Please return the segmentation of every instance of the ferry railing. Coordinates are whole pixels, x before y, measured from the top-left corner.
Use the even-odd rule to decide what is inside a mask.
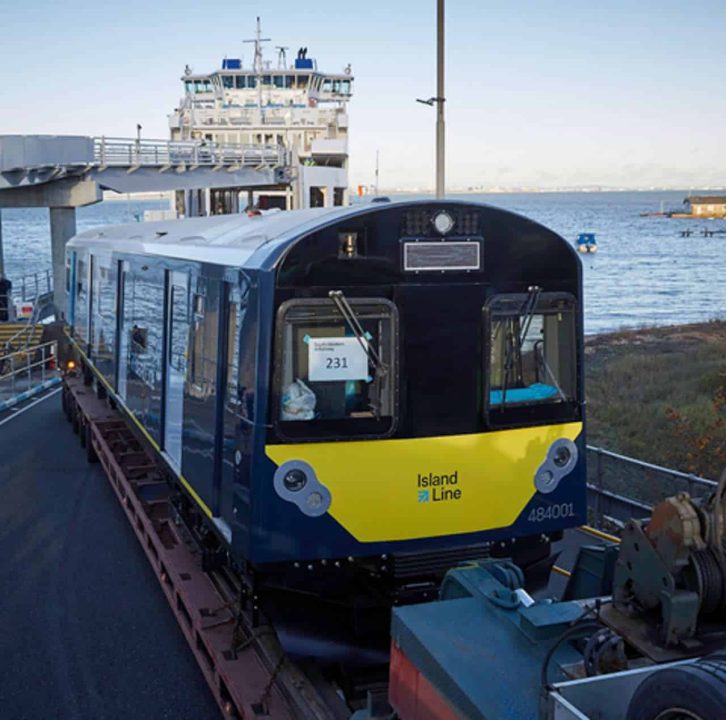
[[[602,448],[588,445],[588,503],[595,526],[600,526],[605,521],[622,527],[630,518],[642,519],[649,516],[655,504],[667,497],[684,491],[696,498],[710,494],[718,484],[713,480],[654,464],[606,450]]]
[[[42,296],[51,294],[53,290],[53,278],[51,269],[45,270],[23,276],[12,283],[11,295],[13,302],[20,302],[35,301]]]
[[[95,162],[102,168],[115,166],[130,167],[151,166],[155,167],[174,166],[180,167],[213,166],[227,167],[237,165],[246,167],[273,166],[284,165],[286,157],[285,149],[282,145],[270,144],[263,145],[245,144],[223,144],[205,141],[143,140],[139,139],[96,137],[94,141]]]
[[[59,376],[56,369],[57,357],[57,341],[53,340],[0,356],[0,408],[10,400],[14,399],[23,394],[29,394],[36,388],[45,386],[49,380],[54,380]]]

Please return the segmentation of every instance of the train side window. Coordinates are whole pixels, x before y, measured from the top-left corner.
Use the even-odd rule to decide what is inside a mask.
[[[278,312],[276,337],[275,426],[283,439],[312,440],[346,437],[378,437],[391,435],[396,423],[397,359],[397,311],[395,305],[386,299],[352,299],[347,300],[354,315],[353,322],[346,320],[331,299],[290,300],[283,304]],[[362,335],[352,327],[357,319]]]
[[[82,343],[87,342],[88,338],[89,306],[89,284],[88,253],[79,249],[77,256],[76,266],[75,311],[73,333],[75,338]]]
[[[576,363],[577,351],[575,307],[574,297],[563,293],[542,293],[535,289],[528,294],[499,295],[491,299],[485,308],[485,344],[486,352],[484,409],[491,425],[506,424],[522,421],[533,422],[566,417],[577,411],[577,380]]]

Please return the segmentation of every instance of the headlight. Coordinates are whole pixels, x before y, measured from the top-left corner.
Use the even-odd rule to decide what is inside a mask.
[[[578,449],[574,442],[566,438],[559,438],[552,443],[548,449],[546,457],[535,473],[534,482],[536,489],[541,493],[546,494],[554,492],[563,478],[573,471],[578,461]]]
[[[318,492],[311,492],[306,499],[306,505],[310,510],[315,511],[319,510],[323,503],[323,499],[322,495]]]
[[[278,467],[273,478],[273,483],[275,490],[279,497],[288,502],[295,504],[303,514],[309,517],[317,517],[326,513],[331,505],[332,499],[330,491],[319,481],[313,468],[309,463],[299,460],[289,460]]]
[[[564,445],[559,445],[553,454],[553,461],[556,466],[561,468],[566,466],[570,459],[572,454],[568,447]]]
[[[453,229],[454,221],[452,217],[446,211],[438,212],[433,219],[433,223],[436,231],[442,235],[445,235]]]
[[[286,489],[292,492],[298,492],[304,488],[307,483],[307,476],[301,469],[292,469],[284,475],[283,482]]]

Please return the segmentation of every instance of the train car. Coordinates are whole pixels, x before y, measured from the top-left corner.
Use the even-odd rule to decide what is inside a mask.
[[[465,560],[493,555],[513,557],[534,576],[551,565],[550,543],[563,529],[586,521],[581,265],[572,245],[543,226],[512,213],[476,203],[426,200],[248,216],[224,216],[106,227],[78,234],[67,246],[70,342],[86,378],[124,413],[179,487],[179,507],[187,521],[201,526],[248,585],[292,652],[350,656],[350,647],[386,647],[389,606],[431,598],[446,569]]]

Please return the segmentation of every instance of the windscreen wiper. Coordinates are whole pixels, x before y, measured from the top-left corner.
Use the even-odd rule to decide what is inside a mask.
[[[544,369],[546,373],[549,377],[563,401],[567,402],[568,398],[567,397],[561,388],[553,371],[545,358],[544,351],[541,344],[541,340],[540,342],[535,344],[535,355],[538,361]]]
[[[532,322],[539,298],[542,290],[539,286],[533,285],[528,288],[528,295],[520,311],[520,315],[524,318],[519,334],[515,334],[514,330],[508,332],[505,340],[504,379],[501,402],[501,410],[505,409],[507,387],[509,374],[513,367],[515,351],[520,358],[522,349]]]
[[[542,289],[538,286],[530,286],[528,289],[528,295],[523,307],[520,312],[524,317],[519,343],[521,348],[524,343],[531,324]]]
[[[330,290],[329,296],[345,320],[361,346],[365,351],[370,363],[374,366],[380,375],[386,375],[387,368],[380,357],[363,328],[343,292],[339,290]]]

